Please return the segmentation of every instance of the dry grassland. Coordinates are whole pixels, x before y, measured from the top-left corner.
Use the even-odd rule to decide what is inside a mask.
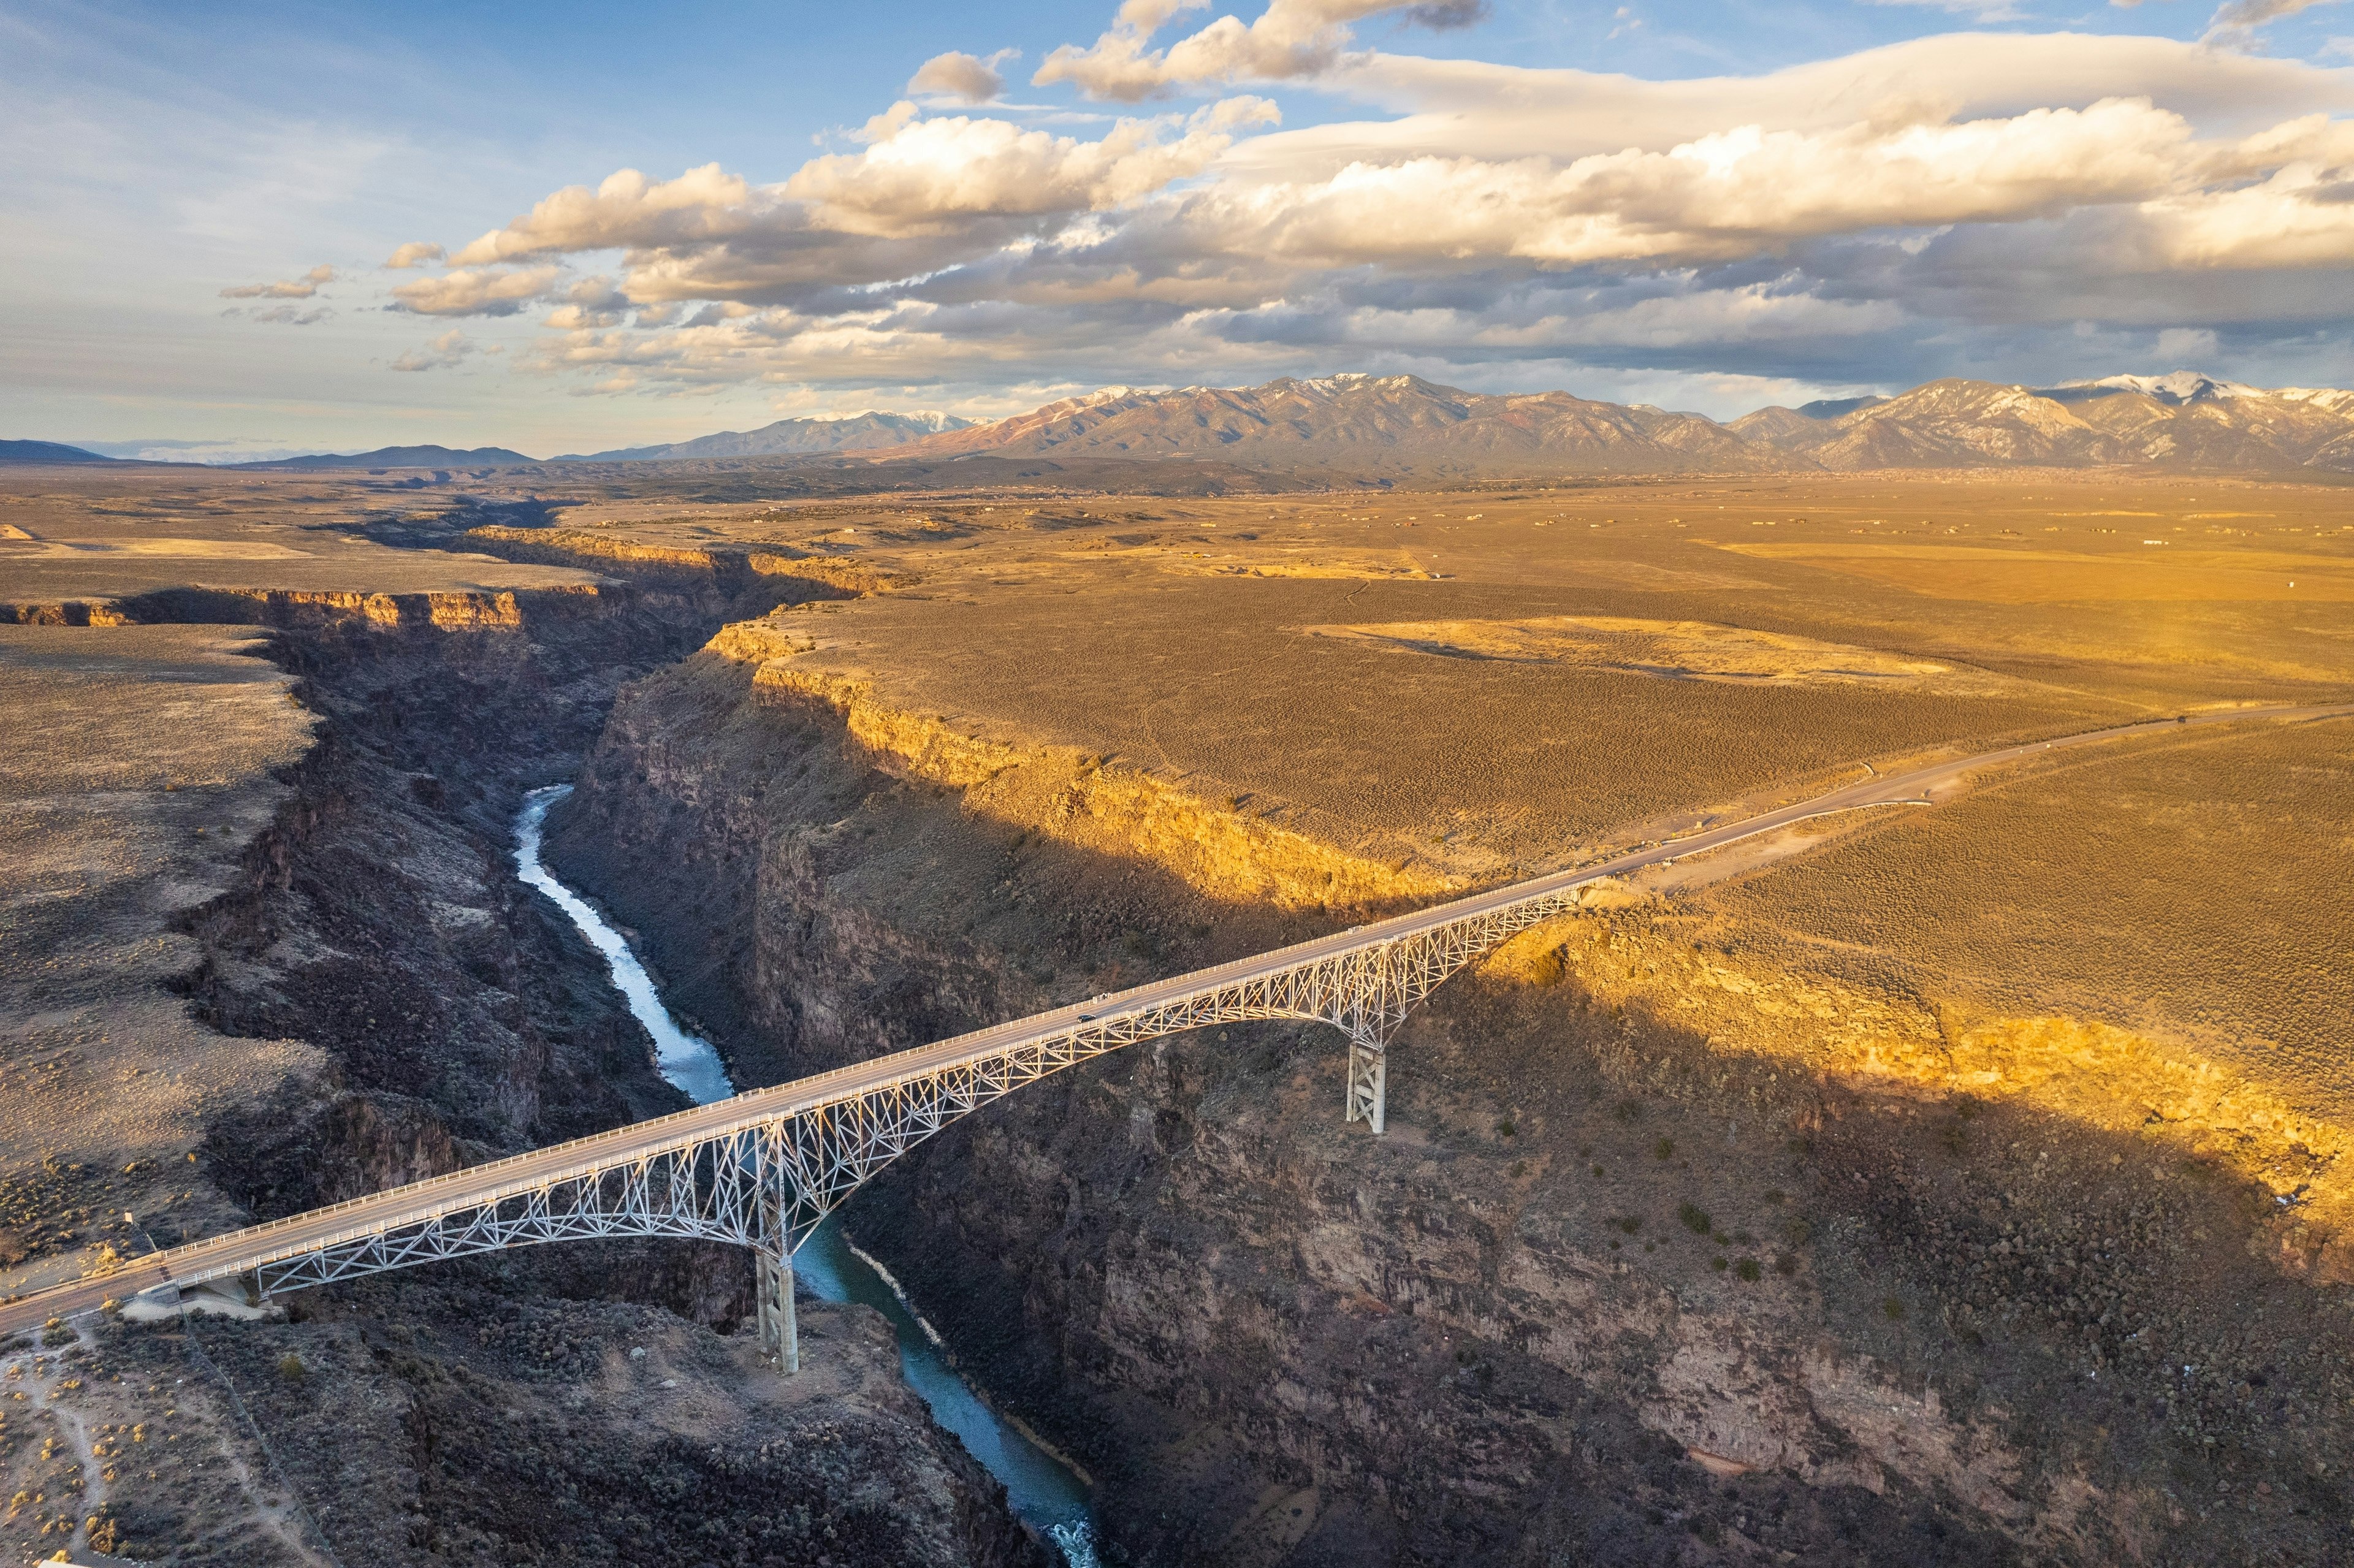
[[[968,810],[1157,862],[1211,895],[1314,904],[1318,877],[1370,903],[1516,874],[1698,815],[1808,794],[1853,769],[2217,705],[2343,700],[2354,691],[2354,498],[2326,487],[2014,476],[1659,483],[1265,501],[954,497],[778,508],[699,528],[892,570],[896,592],[779,613],[719,646],[778,693],[832,702],[885,766],[962,790]],[[2306,1268],[2354,1205],[2318,1178],[2354,1125],[2344,952],[2354,879],[2354,726],[2336,724],[2137,744],[1984,785],[1957,803],[1802,840],[1685,910],[1759,967],[1745,985],[1798,987],[1793,1015],[1856,1024],[1807,1065],[1926,1094],[2007,1097],[2095,1127],[2152,1121],[2166,1149],[2307,1199],[2317,1229],[2285,1248]],[[1711,988],[1671,963],[1650,969],[1663,998]]]
[[[1403,622],[1382,625],[1310,627],[1309,635],[1363,639],[1408,651],[1452,657],[1534,663],[1560,662],[1654,678],[1774,684],[1907,684],[1960,694],[2003,695],[2002,679],[1950,664],[1707,622],[1648,620],[1608,617],[1545,617],[1522,620]]]
[[[192,587],[303,593],[419,594],[584,584],[591,575],[562,567],[518,565],[484,555],[427,554],[387,548],[362,535],[368,522],[447,507],[447,496],[425,496],[403,481],[366,476],[220,472],[199,470],[128,468],[121,470],[32,469],[9,473],[0,490],[0,621],[56,618],[56,611],[75,605],[74,622],[86,623],[94,606],[102,625],[114,603],[157,590]]]
[[[1740,925],[1784,932],[1810,966],[1839,966],[1849,953],[1894,959],[1978,1014],[2067,1012],[2139,1031],[2282,1086],[2309,1107],[2354,1127],[2354,976],[2344,961],[2354,922],[2354,722],[2339,721],[2140,743],[2025,777],[1994,780],[1939,810],[1887,818],[1810,856],[1714,892],[1710,902]]]
[[[2345,493],[2323,488],[2012,480],[1672,482],[1268,500],[983,495],[707,506],[632,500],[567,508],[564,523],[650,547],[730,548],[875,572],[888,592],[788,613],[797,671],[956,732],[1151,779],[1249,818],[1420,876],[1477,880],[1564,862],[1625,824],[1819,789],[1853,769],[2214,703],[2342,694],[2354,680],[2354,646],[2335,602],[2302,590],[2354,563]],[[2309,575],[2264,599],[2207,558],[2245,552],[2255,573],[2296,556]],[[2044,572],[2058,537],[2087,597],[2058,601],[2008,590]],[[1892,547],[1941,552],[1902,559],[1933,591],[1915,591],[1851,569]],[[2200,546],[2150,566],[2160,534]]]
[[[104,629],[0,627],[11,744],[0,757],[0,861],[9,871],[0,899],[0,1291],[69,1277],[148,1250],[151,1233],[200,1232],[228,1212],[222,1196],[188,1163],[213,1115],[272,1088],[313,1056],[297,1043],[223,1039],[196,1025],[165,984],[194,961],[194,943],[167,930],[171,916],[228,885],[238,853],[283,795],[275,775],[308,748],[312,717],[290,699],[286,677],[252,656],[250,635],[217,628],[154,627]]]
[[[2025,548],[1990,549],[1977,546],[1783,543],[1733,545],[1734,552],[1766,559],[1798,561],[1930,597],[2010,604],[2274,601],[2293,596],[2304,603],[2354,603],[2354,563],[2323,554],[2256,549],[2169,548],[2177,539],[2143,538],[2139,556]]]

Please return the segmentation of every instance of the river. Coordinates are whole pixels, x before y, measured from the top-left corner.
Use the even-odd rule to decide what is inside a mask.
[[[843,1236],[836,1214],[819,1227],[795,1255],[795,1275],[825,1301],[861,1303],[881,1311],[894,1326],[906,1380],[927,1403],[938,1424],[955,1434],[975,1458],[1004,1485],[1014,1510],[1058,1547],[1071,1568],[1098,1568],[1089,1489],[1078,1476],[991,1409],[947,1362],[939,1338],[881,1268]],[[555,902],[608,961],[614,983],[656,1044],[656,1065],[663,1076],[698,1104],[731,1097],[737,1090],[713,1044],[682,1027],[666,1009],[649,974],[620,934],[592,906],[552,875],[540,860],[545,814],[572,786],[557,785],[531,791],[516,821],[514,859],[520,879]]]

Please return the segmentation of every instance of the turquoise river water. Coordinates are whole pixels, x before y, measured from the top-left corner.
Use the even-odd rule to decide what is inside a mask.
[[[858,1302],[882,1312],[895,1328],[906,1380],[927,1403],[938,1424],[955,1434],[975,1458],[1004,1485],[1014,1510],[1057,1546],[1072,1568],[1097,1568],[1089,1489],[1077,1475],[992,1411],[948,1363],[939,1337],[909,1303],[885,1270],[842,1234],[836,1214],[805,1241],[795,1258],[796,1275],[824,1300]],[[544,815],[572,786],[556,785],[530,792],[516,823],[514,858],[520,879],[555,902],[609,962],[614,982],[655,1043],[657,1066],[663,1076],[699,1104],[731,1097],[737,1091],[715,1046],[682,1027],[667,1011],[650,976],[624,938],[594,906],[554,877],[541,863]]]

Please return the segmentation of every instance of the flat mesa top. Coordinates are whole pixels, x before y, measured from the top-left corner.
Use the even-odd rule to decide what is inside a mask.
[[[620,495],[564,510],[563,527],[651,545],[772,549],[874,572],[890,591],[776,617],[803,647],[792,667],[864,682],[878,701],[1008,745],[1062,747],[1112,758],[1343,847],[1480,878],[1544,865],[1587,835],[1674,810],[1736,805],[1764,779],[1827,784],[1861,758],[1882,765],[2219,702],[2325,699],[2354,682],[2354,642],[2332,630],[2354,598],[2354,504],[2333,486],[2036,474],[1647,480],[1203,498],[1022,491],[682,503]]]
[[[160,589],[187,587],[398,594],[486,591],[586,585],[599,580],[593,572],[564,565],[515,564],[486,555],[392,548],[368,536],[371,526],[415,512],[446,510],[455,499],[448,486],[414,488],[392,476],[242,473],[189,468],[0,469],[0,604],[23,605],[121,599]]]

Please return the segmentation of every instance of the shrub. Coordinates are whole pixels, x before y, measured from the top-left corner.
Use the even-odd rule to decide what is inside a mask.
[[[1654,1151],[1656,1158],[1664,1161],[1672,1158],[1675,1151],[1674,1141],[1663,1136],[1655,1143]]]
[[[1898,1298],[1893,1295],[1883,1298],[1881,1305],[1882,1313],[1892,1322],[1902,1321],[1905,1316],[1904,1303]]]
[[[1498,1120],[1494,1125],[1495,1130],[1500,1137],[1511,1138],[1516,1136],[1516,1125],[1511,1118]]]
[[[1728,1259],[1721,1255],[1712,1259],[1711,1267],[1717,1272],[1725,1272],[1729,1266]]]
[[[307,1374],[307,1368],[299,1354],[290,1351],[280,1359],[276,1366],[280,1375],[286,1382],[298,1384],[303,1382]]]
[[[1679,1207],[1678,1217],[1682,1224],[1697,1234],[1706,1236],[1712,1231],[1712,1222],[1707,1213],[1690,1202],[1685,1202]]]
[[[1747,1282],[1755,1282],[1761,1277],[1762,1270],[1757,1261],[1752,1257],[1744,1257],[1737,1262],[1734,1271],[1741,1279]]]

